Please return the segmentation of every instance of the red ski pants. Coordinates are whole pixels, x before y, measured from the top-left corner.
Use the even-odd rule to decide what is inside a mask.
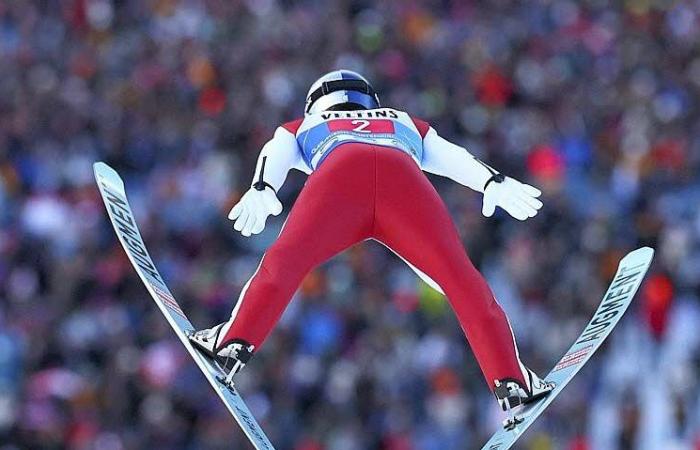
[[[311,269],[352,245],[369,238],[380,241],[427,275],[440,285],[456,314],[489,386],[493,387],[494,380],[508,378],[524,382],[514,339],[508,320],[484,279],[471,263],[461,243],[457,230],[436,190],[408,154],[391,148],[352,143],[336,148],[315,172],[311,174],[296,201],[278,238],[265,253],[259,267],[244,289],[233,312],[223,343],[236,339],[243,339],[259,348],[277,322],[304,277]]]

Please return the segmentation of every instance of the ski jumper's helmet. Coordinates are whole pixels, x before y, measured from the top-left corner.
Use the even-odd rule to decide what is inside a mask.
[[[379,98],[373,88],[365,78],[356,72],[348,70],[337,70],[325,74],[314,82],[308,92],[306,100],[305,115],[328,110],[343,110],[374,109],[380,106]]]

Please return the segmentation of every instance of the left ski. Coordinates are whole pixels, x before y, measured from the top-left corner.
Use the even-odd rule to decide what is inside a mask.
[[[137,226],[125,193],[123,182],[115,170],[104,163],[98,162],[93,165],[96,180],[110,219],[119,239],[133,266],[162,313],[209,382],[242,429],[253,446],[258,450],[274,450],[273,446],[233,385],[225,381],[225,375],[213,361],[203,355],[190,344],[188,335],[196,331],[169,290],[150,257]]]
[[[481,450],[508,450],[535,421],[588,361],[615,327],[630,304],[642,281],[652,261],[654,250],[647,246],[628,253],[620,263],[615,276],[593,317],[574,343],[544,379],[555,384],[553,391],[546,397],[527,405],[512,417],[506,420],[504,427],[498,430]]]

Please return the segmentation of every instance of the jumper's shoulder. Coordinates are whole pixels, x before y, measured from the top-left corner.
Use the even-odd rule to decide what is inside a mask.
[[[421,138],[425,138],[430,128],[430,124],[427,122],[421,119],[409,115],[412,121],[419,133],[421,137]]]
[[[297,119],[283,123],[280,127],[285,129],[291,133],[295,135],[300,127],[304,120],[304,118],[299,118]]]

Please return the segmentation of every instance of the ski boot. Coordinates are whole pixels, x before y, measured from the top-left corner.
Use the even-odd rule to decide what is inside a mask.
[[[513,429],[524,420],[515,414],[515,408],[534,402],[547,396],[554,388],[556,384],[540,379],[534,372],[529,369],[525,368],[527,386],[523,386],[520,382],[512,379],[495,380],[495,386],[494,393],[502,409],[509,414],[509,418],[504,421],[504,429],[509,430]]]
[[[232,386],[233,382],[233,376],[237,373],[241,371],[253,355],[254,346],[241,339],[236,339],[225,342],[221,342],[225,333],[221,333],[226,323],[225,322],[211,328],[197,331],[189,335],[189,339],[193,346],[206,355],[214,360],[226,377],[218,377],[220,382],[228,386]]]

